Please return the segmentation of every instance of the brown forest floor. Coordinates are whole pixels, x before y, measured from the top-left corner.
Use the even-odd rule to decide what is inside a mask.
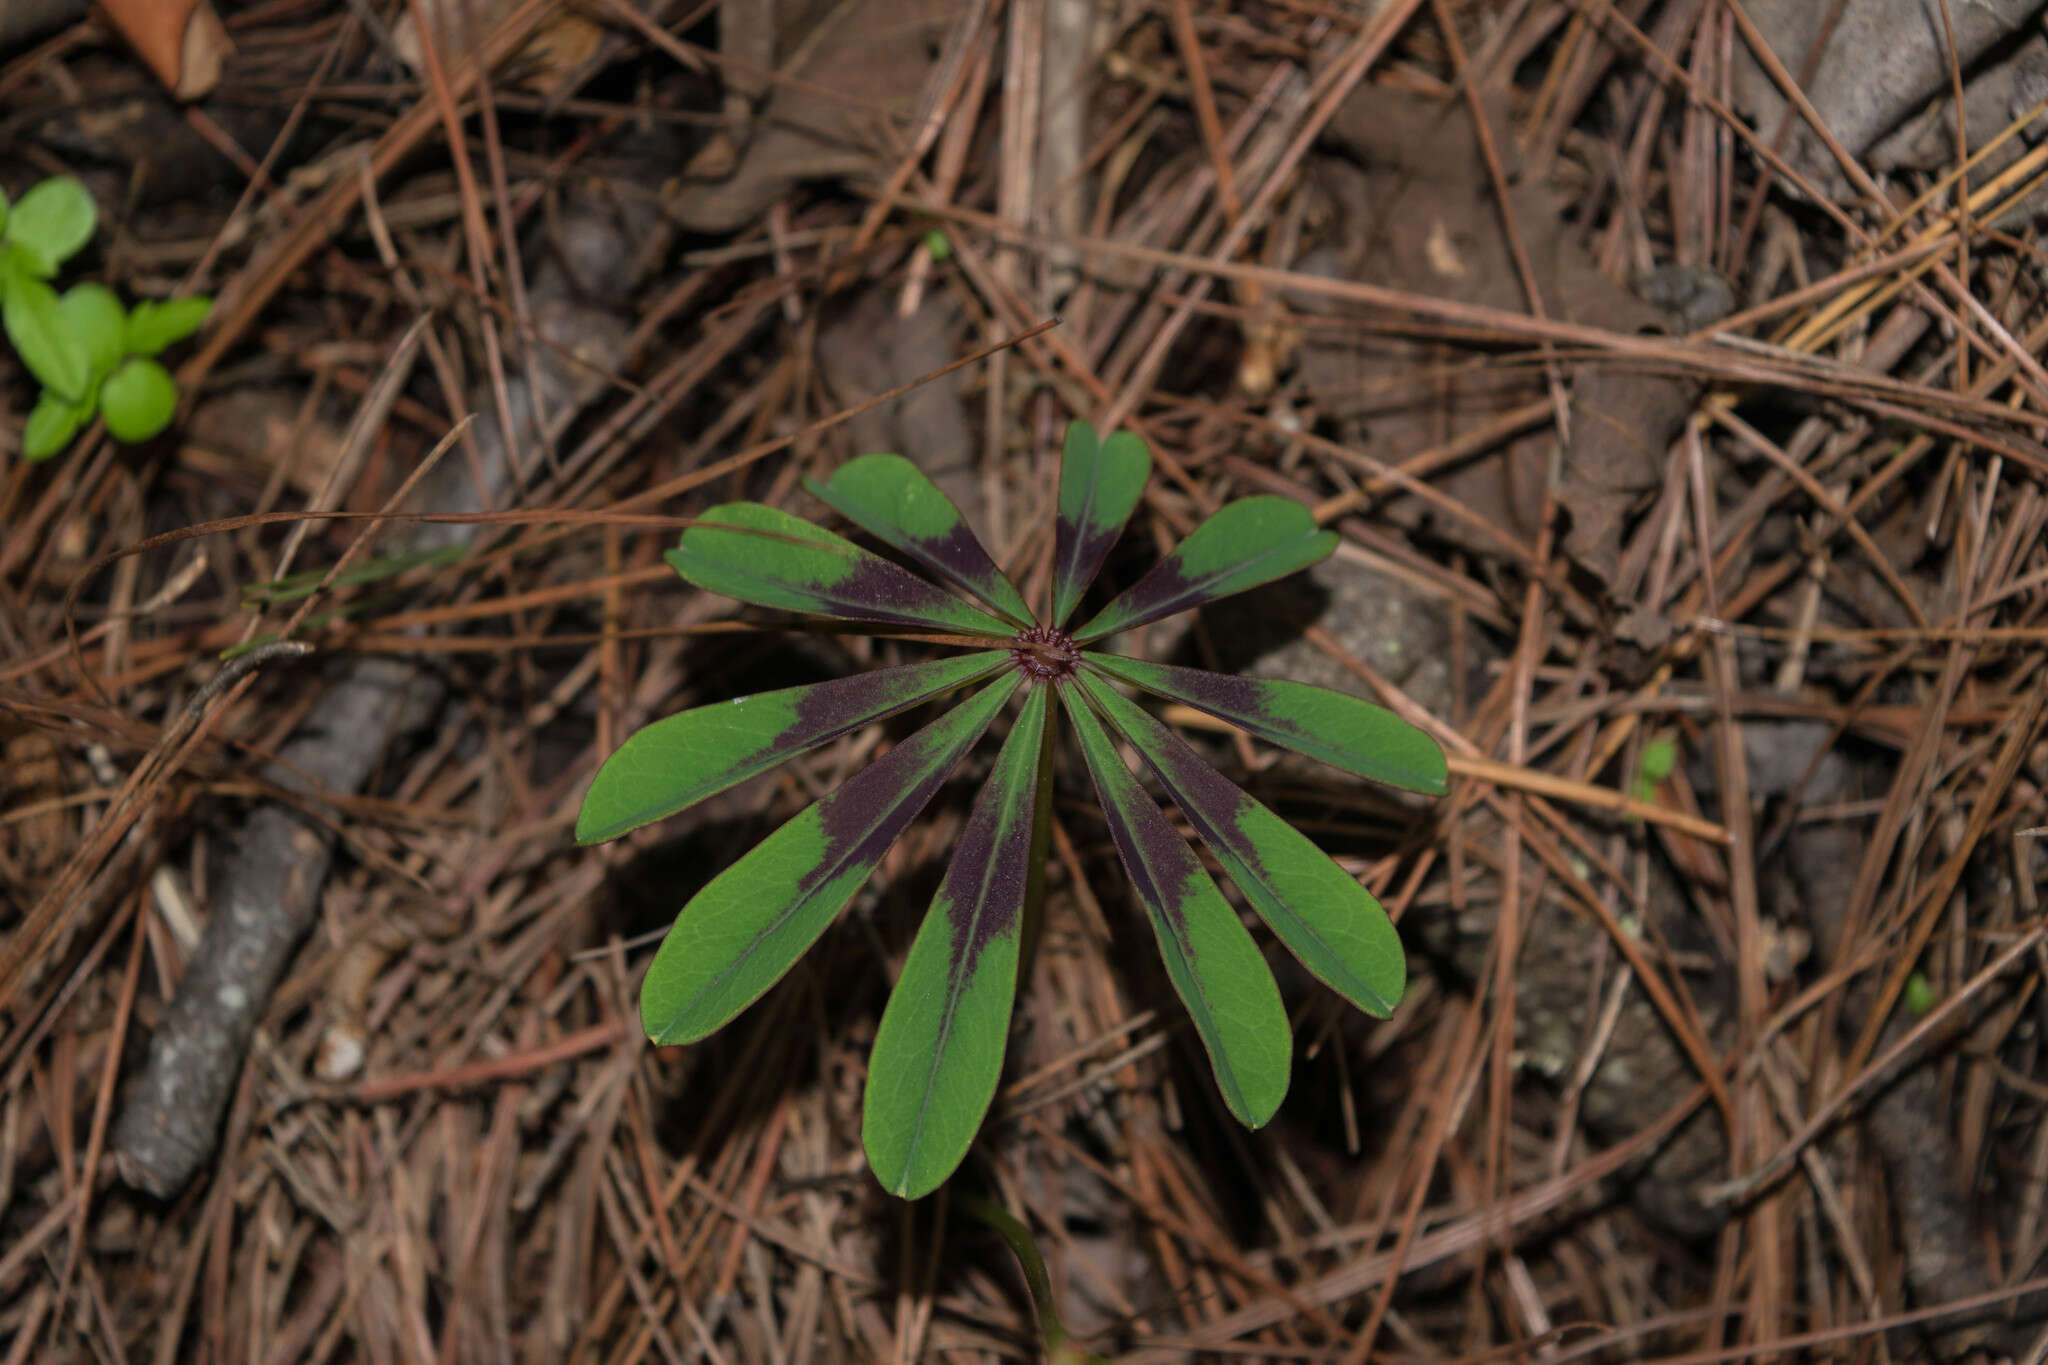
[[[2034,5],[1957,3],[1928,6],[1668,0],[846,0],[680,4],[651,0],[275,0],[222,8],[234,49],[210,95],[182,107],[91,17],[0,50],[0,185],[84,176],[104,224],[81,268],[132,298],[198,288],[221,303],[177,361],[188,402],[168,435],[132,449],[95,434],[44,466],[13,455],[29,385],[0,365],[0,1361],[768,1361],[1032,1358],[1033,1306],[1006,1246],[941,1196],[904,1206],[869,1180],[858,1143],[863,1068],[878,1016],[972,789],[956,782],[785,984],[705,1044],[655,1051],[637,1036],[636,980],[669,916],[708,875],[906,730],[878,726],[613,846],[576,848],[570,826],[594,765],[641,723],[686,706],[918,655],[902,642],[779,630],[683,586],[659,559],[682,517],[735,496],[818,514],[799,482],[866,448],[911,454],[1027,578],[1042,561],[1058,434],[1071,416],[1137,426],[1160,468],[1110,573],[1123,581],[1222,500],[1256,491],[1301,498],[1343,541],[1326,566],[1145,640],[1147,653],[1350,688],[1428,725],[1454,760],[1448,798],[1402,802],[1209,731],[1198,742],[1354,869],[1402,922],[1412,988],[1391,1022],[1361,1018],[1272,952],[1297,1035],[1293,1090],[1278,1120],[1248,1135],[1225,1116],[1069,754],[1063,764],[1044,938],[1020,998],[1004,1090],[961,1177],[1030,1222],[1070,1329],[1107,1356],[1300,1360],[2042,1360],[2048,1173],[2044,860],[2048,273],[2035,241],[2048,151],[2023,130],[2048,65]],[[155,1176],[140,1077],[208,923],[261,901],[249,914],[309,922],[246,1052],[220,1052],[193,1177]],[[223,676],[222,650],[286,630],[313,648]],[[295,599],[266,586],[345,559],[384,570]],[[1061,322],[879,406],[827,419],[1058,316]],[[407,502],[406,482],[462,417],[475,418]],[[442,523],[300,514],[484,511]],[[206,1077],[184,1077],[168,1109],[203,1113]]]

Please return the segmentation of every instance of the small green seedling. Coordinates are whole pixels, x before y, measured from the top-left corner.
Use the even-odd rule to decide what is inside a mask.
[[[0,320],[21,361],[43,388],[22,432],[22,452],[33,462],[55,456],[96,413],[104,415],[108,431],[119,441],[134,443],[154,437],[168,425],[178,403],[175,382],[155,357],[203,325],[212,303],[204,296],[142,302],[127,311],[105,286],[80,282],[59,295],[51,283],[61,265],[86,245],[96,228],[96,205],[82,184],[71,177],[55,177],[39,183],[10,208],[0,193]]]
[[[1904,1002],[1908,1010],[1917,1018],[1923,1018],[1935,1008],[1939,1001],[1938,993],[1925,975],[1918,971],[1909,974],[1904,991]]]
[[[1677,746],[1675,735],[1667,731],[1654,736],[1643,747],[1638,772],[1633,787],[1633,796],[1640,802],[1649,803],[1654,800],[1658,786],[1668,779],[1676,764]]]
[[[884,1012],[870,1059],[862,1136],[872,1171],[891,1192],[914,1199],[936,1188],[961,1162],[990,1105],[1001,1071],[1027,918],[1035,915],[1049,816],[1053,726],[1062,714],[1073,729],[1121,859],[1233,1116],[1254,1129],[1273,1116],[1289,1085],[1290,1025],[1262,953],[1197,856],[1143,789],[1117,746],[1134,749],[1256,912],[1310,971],[1361,1009],[1385,1018],[1404,993],[1405,965],[1397,931],[1373,896],[1303,835],[1204,761],[1192,747],[1124,693],[1127,686],[1185,705],[1359,776],[1434,795],[1446,790],[1446,761],[1434,740],[1387,711],[1345,694],[1299,683],[1244,678],[1101,652],[1105,638],[1302,570],[1329,555],[1337,542],[1299,503],[1263,495],[1225,505],[1133,585],[1076,628],[1067,625],[1138,502],[1151,468],[1143,440],[1073,422],[1067,433],[1058,492],[1050,614],[1036,617],[946,497],[906,459],[889,453],[858,457],[810,492],[932,576],[929,580],[798,517],[755,502],[713,507],[684,532],[667,561],[691,584],[750,603],[883,627],[978,638],[985,647],[957,656],[716,703],[659,720],[633,735],[601,766],[578,814],[578,841],[604,841],[671,814],[805,751],[939,696],[972,688],[953,708],[861,769],[716,876],[683,907],[642,982],[643,1026],[657,1045],[701,1040],[758,998],[817,940],[1008,702],[1022,702]]]

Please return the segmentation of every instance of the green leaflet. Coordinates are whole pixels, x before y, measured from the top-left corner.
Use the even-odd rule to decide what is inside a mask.
[[[172,344],[192,334],[203,324],[210,313],[213,301],[207,296],[187,296],[168,300],[142,300],[130,311],[125,321],[124,346],[130,354],[153,357]]]
[[[110,372],[121,361],[125,316],[119,300],[104,286],[88,282],[74,285],[59,297],[57,307],[61,324],[80,346],[86,359],[89,377],[98,378]]]
[[[82,183],[74,177],[60,176],[44,180],[27,191],[14,206],[4,226],[4,240],[28,253],[38,275],[47,278],[55,274],[58,266],[88,243],[96,227],[96,204]]]
[[[806,489],[851,521],[923,565],[927,569],[978,598],[1019,628],[1032,623],[1032,614],[1015,587],[997,567],[951,500],[910,461],[897,454],[875,453],[861,456],[840,467],[826,484],[807,478]]]
[[[1088,654],[1089,665],[1121,681],[1228,721],[1256,736],[1368,779],[1431,795],[1442,795],[1447,789],[1447,764],[1435,740],[1389,711],[1346,694],[1302,683],[1253,679],[1099,653]]]
[[[1334,550],[1339,539],[1334,532],[1318,530],[1309,510],[1291,499],[1258,495],[1232,502],[1208,518],[1148,573],[1073,634],[1083,643],[1256,587],[1319,562]]]
[[[649,968],[641,989],[642,1024],[654,1044],[694,1042],[721,1027],[765,992],[822,934],[909,823],[916,817],[1021,681],[1012,671],[849,778],[842,786],[795,816],[714,878],[683,907]]]
[[[1188,743],[1087,669],[1079,676],[1096,708],[1132,743],[1256,911],[1307,969],[1366,1013],[1386,1018],[1398,1003],[1405,987],[1405,961],[1397,931],[1375,898],[1304,835],[1216,771]]]
[[[701,588],[762,606],[856,620],[1005,637],[1014,633],[1012,627],[900,568],[805,520],[761,503],[739,502],[712,508],[680,536],[678,547],[665,558],[687,580]]]
[[[960,1164],[983,1120],[1000,1078],[1016,982],[1023,914],[1030,877],[1035,794],[1051,689],[1033,687],[957,843],[948,872],[924,919],[881,1020],[871,1055],[865,1099],[863,1141],[872,1170],[887,1190],[906,1198],[919,1198],[933,1190]]]
[[[79,403],[85,399],[89,381],[88,363],[84,347],[65,329],[54,289],[23,267],[18,252],[0,256],[0,269],[8,275],[0,289],[0,322],[25,367],[44,387],[68,402]]]
[[[1093,580],[1139,500],[1150,471],[1150,453],[1142,439],[1127,431],[1116,431],[1105,440],[1086,422],[1074,421],[1068,427],[1061,466],[1056,523],[1053,627],[1064,624]]]
[[[576,836],[580,844],[602,842],[667,816],[810,749],[944,693],[984,679],[1009,660],[1005,652],[986,651],[915,665],[875,670],[837,679],[712,703],[660,719],[635,732],[601,766],[586,795],[577,819]]]
[[[91,407],[68,402],[46,388],[40,395],[24,426],[22,438],[22,453],[25,459],[32,462],[48,459],[60,452],[76,432],[91,417]]]
[[[1120,857],[1153,926],[1165,966],[1205,1045],[1221,1092],[1231,1113],[1250,1128],[1260,1127],[1275,1113],[1287,1090],[1292,1038],[1275,982],[1255,943],[1190,849],[1140,787],[1083,698],[1080,686],[1062,686],[1062,699],[1077,734]]]

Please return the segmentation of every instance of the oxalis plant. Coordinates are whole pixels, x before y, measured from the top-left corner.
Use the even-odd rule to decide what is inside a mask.
[[[991,724],[1013,700],[1021,703],[882,1016],[870,1060],[862,1136],[872,1170],[889,1191],[914,1199],[936,1188],[961,1162],[989,1107],[1001,1072],[1019,964],[1041,893],[1056,718],[1071,725],[1119,855],[1232,1114],[1254,1129],[1273,1116],[1288,1086],[1292,1037],[1277,987],[1253,939],[1194,851],[1142,788],[1117,746],[1130,745],[1258,915],[1311,972],[1366,1013],[1386,1017],[1404,992],[1405,964],[1396,930],[1373,896],[1301,833],[1229,780],[1124,692],[1127,687],[1180,703],[1358,776],[1433,795],[1445,791],[1446,760],[1431,738],[1379,707],[1327,689],[1148,662],[1098,648],[1115,634],[1263,584],[1321,561],[1337,544],[1297,502],[1256,496],[1225,505],[1131,586],[1077,626],[1067,625],[1136,505],[1150,473],[1150,452],[1135,434],[1070,425],[1060,471],[1050,612],[1035,615],[944,494],[900,455],[865,454],[807,488],[826,505],[931,575],[928,580],[800,517],[754,502],[716,506],[687,528],[666,560],[692,585],[761,606],[982,643],[969,653],[700,706],[638,730],[600,768],[579,812],[578,841],[602,842],[664,817],[817,746],[939,696],[963,698],[727,866],[683,907],[650,966],[640,993],[644,1027],[655,1044],[690,1043],[716,1031],[759,997],[815,942]]]
[[[160,302],[144,300],[129,311],[104,285],[77,283],[59,295],[51,283],[62,264],[86,245],[96,229],[96,205],[81,182],[61,175],[38,183],[11,207],[0,193],[0,322],[23,364],[43,388],[21,434],[23,456],[33,462],[54,456],[97,414],[103,414],[109,434],[130,444],[154,437],[167,426],[177,406],[176,384],[155,356],[200,328],[211,309],[211,299],[195,296]]]

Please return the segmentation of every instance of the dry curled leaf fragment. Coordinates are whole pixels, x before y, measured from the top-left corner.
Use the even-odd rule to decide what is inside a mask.
[[[131,48],[175,98],[185,101],[196,100],[212,90],[234,46],[210,0],[100,0],[100,7]]]

